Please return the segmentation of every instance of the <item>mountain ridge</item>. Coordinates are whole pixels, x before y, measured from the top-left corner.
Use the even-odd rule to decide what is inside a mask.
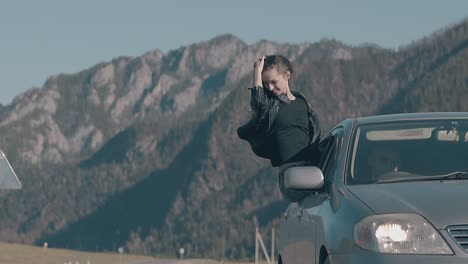
[[[281,44],[263,40],[249,46],[234,35],[228,34],[164,53],[158,50],[150,51],[137,58],[119,57],[73,74],[50,76],[42,88],[34,88],[15,98],[11,104],[0,107],[0,143],[23,182],[23,189],[18,192],[0,192],[0,201],[2,208],[0,234],[3,240],[37,244],[47,241],[51,246],[91,250],[112,250],[122,245],[134,253],[174,255],[173,249],[183,246],[189,256],[244,258],[252,256],[254,220],[266,229],[277,225],[284,202],[277,187],[276,176],[268,161],[253,155],[247,143],[238,139],[236,129],[250,117],[248,88],[251,84],[252,61],[262,54],[282,54],[291,59],[295,69],[290,86],[304,93],[320,117],[323,135],[335,124],[344,118],[382,113],[429,111],[468,111],[464,103],[468,86],[468,19],[432,36],[397,51],[368,45],[350,46],[335,40],[323,40],[317,43]]]

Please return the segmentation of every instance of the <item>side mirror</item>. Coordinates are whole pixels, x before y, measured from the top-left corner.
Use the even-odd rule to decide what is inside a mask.
[[[15,173],[13,169],[7,159],[4,153],[0,149],[0,189],[21,189],[21,183]]]
[[[324,177],[322,171],[318,167],[312,166],[304,166],[302,167],[293,167],[289,168],[285,171],[284,178],[284,184],[287,189],[302,190],[317,190],[322,188],[324,183]]]

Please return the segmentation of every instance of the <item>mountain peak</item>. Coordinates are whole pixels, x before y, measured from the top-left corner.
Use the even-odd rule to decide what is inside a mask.
[[[245,44],[241,39],[234,35],[235,34],[225,33],[227,34],[223,34],[213,37],[212,39],[208,40],[208,43],[212,45],[222,44],[227,42],[232,43],[232,42],[236,43],[240,43]]]

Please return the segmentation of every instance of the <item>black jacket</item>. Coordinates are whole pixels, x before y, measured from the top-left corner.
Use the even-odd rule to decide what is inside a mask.
[[[251,91],[251,95],[250,106],[254,113],[254,117],[246,124],[237,129],[238,136],[242,139],[248,141],[254,153],[258,156],[272,160],[271,159],[271,152],[269,148],[268,136],[279,109],[280,100],[287,103],[291,102],[285,94],[278,97],[266,91],[263,87],[257,86],[258,87],[249,88]],[[317,149],[320,138],[320,130],[319,121],[317,116],[309,102],[301,92],[291,91],[293,95],[304,100],[307,104],[309,124],[309,145],[313,154],[318,153]],[[310,159],[318,159],[318,155],[314,157]]]

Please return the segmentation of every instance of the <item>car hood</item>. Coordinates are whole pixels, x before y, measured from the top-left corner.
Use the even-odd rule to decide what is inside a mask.
[[[466,210],[466,204],[468,200],[468,180],[453,180],[451,181],[433,181],[392,183],[348,186],[349,191],[351,192],[377,214],[398,213],[417,213],[429,220],[436,228],[442,229],[450,225],[468,224],[468,210]]]

